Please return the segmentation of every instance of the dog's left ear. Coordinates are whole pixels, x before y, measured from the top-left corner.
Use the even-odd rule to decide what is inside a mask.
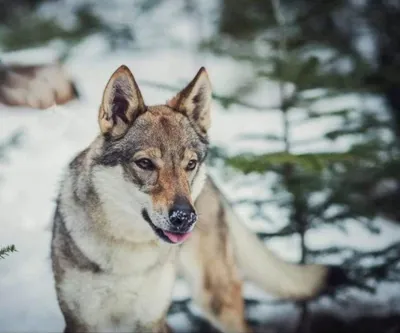
[[[104,91],[102,103],[99,112],[99,125],[102,133],[113,138],[121,138],[127,131],[138,116],[146,111],[146,108],[140,91],[132,73],[127,66],[122,65],[115,71],[109,80]]]
[[[167,102],[168,106],[186,115],[203,135],[206,135],[211,123],[210,111],[212,96],[212,87],[206,71],[204,67],[202,67],[191,82],[180,92],[173,98]]]

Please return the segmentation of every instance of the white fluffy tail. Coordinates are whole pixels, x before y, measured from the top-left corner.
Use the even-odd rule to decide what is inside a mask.
[[[266,247],[250,229],[246,227],[234,213],[231,207],[226,203],[227,208],[229,229],[234,243],[234,250],[240,270],[244,273],[245,277],[252,281],[267,292],[273,295],[288,299],[294,299],[298,300],[311,298],[317,295],[323,287],[328,273],[328,267],[314,264],[308,265],[301,265],[288,262],[280,258]]]

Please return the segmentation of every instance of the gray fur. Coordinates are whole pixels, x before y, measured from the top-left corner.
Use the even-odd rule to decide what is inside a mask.
[[[168,243],[178,241],[181,233],[190,233],[197,219],[194,209],[189,218],[183,213],[173,217],[174,224],[168,216],[177,198],[193,209],[195,197],[200,193],[204,178],[203,166],[209,144],[205,133],[199,133],[197,125],[208,119],[211,92],[209,82],[204,70],[200,71],[179,99],[179,107],[164,105],[147,107],[132,74],[127,67],[121,66],[111,77],[105,88],[98,117],[101,133],[89,147],[76,156],[69,165],[61,187],[54,218],[51,254],[58,301],[66,323],[65,332],[92,331],[167,332],[165,315],[169,305],[176,269],[176,261],[179,248]],[[185,215],[185,231],[176,221]],[[140,159],[150,161],[149,168],[141,167]],[[196,109],[196,120],[191,114]]]
[[[64,316],[66,333],[87,332],[141,332],[168,333],[166,318],[177,270],[189,281],[195,302],[199,305],[210,322],[224,332],[250,332],[244,318],[244,303],[242,297],[242,282],[239,269],[266,290],[285,297],[300,298],[315,295],[324,284],[327,268],[318,265],[300,266],[284,262],[267,249],[235,216],[221,193],[206,174],[204,163],[208,147],[207,131],[210,125],[211,88],[205,69],[201,69],[189,85],[165,105],[145,106],[133,76],[125,66],[121,66],[112,76],[106,87],[99,115],[100,135],[69,164],[61,186],[54,218],[51,255],[58,302]],[[185,203],[185,214],[169,215],[175,202]],[[178,227],[171,222],[170,215],[175,219],[184,215],[187,223]],[[151,168],[142,167],[138,161],[143,158],[151,161]],[[179,235],[192,236],[179,247]]]

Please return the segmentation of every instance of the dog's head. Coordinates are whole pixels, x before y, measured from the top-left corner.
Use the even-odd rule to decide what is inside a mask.
[[[138,86],[130,70],[125,66],[121,66],[113,74],[105,88],[98,119],[102,135],[101,153],[96,157],[96,184],[102,183],[100,196],[102,203],[112,201],[114,217],[131,211],[131,224],[137,224],[140,219],[142,226],[135,226],[148,236],[149,229],[153,238],[157,236],[170,243],[180,243],[187,239],[193,229],[197,219],[194,201],[200,192],[205,179],[204,161],[207,153],[207,133],[210,123],[211,85],[205,69],[201,68],[192,81],[180,92],[164,105],[149,106],[145,104]]]

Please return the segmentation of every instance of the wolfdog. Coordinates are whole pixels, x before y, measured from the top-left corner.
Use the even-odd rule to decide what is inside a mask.
[[[65,332],[170,332],[166,318],[176,277],[183,276],[189,283],[193,299],[210,323],[222,332],[250,332],[245,320],[242,281],[247,278],[271,294],[290,299],[306,299],[318,295],[329,282],[331,275],[331,267],[317,264],[299,265],[285,261],[271,251],[237,218],[228,202],[207,173],[205,163],[208,145],[208,133],[211,123],[212,88],[206,71],[203,67],[185,88],[163,105],[147,106],[131,71],[124,65],[116,70],[106,84],[98,114],[99,134],[92,143],[72,160],[63,179],[54,216],[51,256],[58,302],[65,321]]]

